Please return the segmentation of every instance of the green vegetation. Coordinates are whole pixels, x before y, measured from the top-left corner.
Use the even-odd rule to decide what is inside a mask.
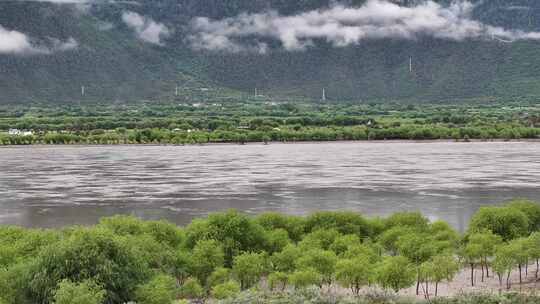
[[[362,104],[267,103],[261,102],[231,103],[180,104],[166,104],[144,103],[128,105],[61,106],[55,107],[23,106],[0,106],[0,145],[61,144],[191,144],[218,143],[277,142],[357,140],[434,140],[438,139],[467,141],[472,139],[487,140],[537,139],[540,135],[540,107],[534,103],[517,103],[509,105],[496,104],[488,105],[442,105]],[[537,215],[536,223],[540,226],[540,215]],[[527,207],[516,203],[520,210]]]
[[[490,39],[467,39],[463,41],[423,38],[412,41],[401,39],[367,40],[350,47],[332,47],[326,41],[314,41],[314,45],[301,52],[285,52],[275,40],[265,41],[270,47],[268,54],[191,51],[186,38],[191,34],[189,24],[195,16],[221,19],[245,13],[253,13],[275,10],[286,15],[332,6],[332,0],[289,1],[281,0],[181,0],[139,0],[135,6],[129,1],[95,1],[81,13],[80,7],[73,4],[56,5],[47,1],[1,1],[0,18],[4,28],[25,33],[40,46],[55,38],[64,41],[72,37],[79,43],[78,49],[49,55],[22,56],[15,54],[1,54],[0,63],[4,77],[0,83],[0,103],[45,102],[53,103],[102,102],[157,100],[184,102],[242,100],[253,94],[255,87],[265,96],[251,98],[280,100],[284,98],[319,100],[324,86],[329,100],[418,101],[478,100],[484,102],[522,99],[537,100],[539,95],[540,61],[538,41],[520,41],[504,43]],[[522,31],[538,31],[540,27],[540,3],[531,0],[493,1],[471,0],[475,4],[472,14],[476,19],[491,25]],[[168,27],[170,34],[161,46],[140,41],[134,32],[123,23],[121,18],[124,11],[134,11]],[[360,5],[367,0],[348,0],[345,4]],[[409,71],[409,57],[413,57],[413,73]],[[175,86],[180,86],[179,96],[175,96]],[[396,1],[408,5],[417,1]],[[448,5],[451,0],[435,0]],[[82,85],[86,86],[85,95],[81,96]]]
[[[517,200],[501,206],[484,207],[475,214],[469,230],[462,237],[443,221],[430,222],[419,213],[397,213],[385,219],[367,219],[354,212],[318,212],[305,217],[268,213],[250,217],[233,210],[194,220],[186,228],[160,221],[144,221],[128,216],[105,218],[93,227],[72,227],[56,230],[28,229],[9,226],[0,227],[0,303],[13,304],[51,303],[62,304],[118,304],[133,301],[142,304],[166,304],[181,300],[208,298],[243,303],[243,298],[255,295],[265,298],[287,298],[308,297],[313,289],[325,290],[338,285],[350,291],[348,303],[361,303],[374,290],[384,291],[384,297],[392,297],[401,290],[416,286],[417,294],[435,298],[436,303],[475,303],[456,298],[454,302],[437,298],[439,285],[452,280],[462,268],[470,267],[470,285],[476,284],[481,270],[481,280],[494,274],[498,276],[501,290],[511,287],[510,273],[519,274],[519,285],[527,275],[529,263],[536,261],[535,277],[539,277],[540,231],[535,230],[540,204],[524,200]],[[482,304],[496,300],[487,297]]]

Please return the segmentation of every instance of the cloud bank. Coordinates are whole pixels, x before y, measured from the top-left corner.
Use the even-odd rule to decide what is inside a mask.
[[[25,34],[21,32],[13,30],[8,30],[0,25],[0,54],[24,54],[28,55],[41,54],[51,54],[55,52],[71,50],[77,48],[78,44],[75,39],[71,38],[64,42],[54,38],[49,38],[47,45],[43,44],[40,45],[32,42],[32,39]]]
[[[213,20],[203,17],[195,18],[191,25],[192,35],[188,38],[193,48],[199,50],[213,50],[233,52],[252,51],[266,52],[267,46],[262,42],[269,39],[279,41],[285,50],[292,51],[303,50],[312,45],[315,40],[322,40],[330,43],[336,47],[342,47],[357,44],[366,39],[383,39],[388,38],[414,40],[424,36],[457,41],[469,39],[494,39],[506,42],[530,39],[540,39],[540,32],[526,32],[487,25],[472,19],[473,4],[468,1],[458,1],[446,7],[429,0],[412,7],[404,7],[385,0],[368,0],[362,7],[349,7],[337,5],[327,9],[310,11],[291,16],[283,16],[274,11],[256,14],[242,14],[234,18],[228,18],[221,20]]]
[[[163,45],[162,40],[170,35],[170,31],[164,24],[158,23],[151,19],[140,15],[136,12],[123,12],[122,19],[125,24],[136,32],[138,38],[146,42],[158,45]]]

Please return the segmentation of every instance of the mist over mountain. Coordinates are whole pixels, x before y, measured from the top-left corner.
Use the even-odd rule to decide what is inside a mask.
[[[432,101],[526,97],[537,98],[540,93],[540,2],[531,0],[449,1],[398,1],[370,0],[366,1],[282,0],[142,0],[126,1],[104,0],[5,0],[0,2],[0,103],[120,101],[228,99],[250,94],[256,87],[260,93],[273,98],[319,98],[323,87],[330,100],[395,101]]]

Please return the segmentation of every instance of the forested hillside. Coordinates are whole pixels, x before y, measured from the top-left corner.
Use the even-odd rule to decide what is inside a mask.
[[[413,39],[388,38],[382,39],[363,39],[358,43],[337,46],[324,39],[313,39],[313,43],[301,50],[287,50],[271,37],[264,37],[264,52],[211,50],[193,47],[193,22],[200,17],[208,17],[210,21],[234,18],[240,14],[261,14],[272,11],[278,16],[291,16],[315,10],[323,11],[336,5],[336,1],[324,0],[291,1],[287,0],[154,0],[120,1],[97,0],[83,3],[61,3],[12,0],[0,2],[0,103],[47,102],[107,102],[145,100],[218,100],[236,98],[253,93],[256,87],[260,94],[273,98],[306,98],[319,100],[323,87],[329,100],[410,101],[478,100],[506,99],[521,97],[533,99],[540,96],[540,41],[532,39],[506,39],[479,37],[463,39],[447,39],[428,35]],[[483,24],[528,32],[540,31],[540,2],[530,0],[492,0],[476,3],[471,18]],[[338,4],[344,7],[361,7],[365,1],[345,1]],[[397,1],[403,6],[414,7],[423,1]],[[26,40],[18,39],[14,32],[26,35]],[[18,42],[18,50],[7,42]],[[445,6],[451,1],[440,1]],[[240,39],[251,39],[249,35]]]

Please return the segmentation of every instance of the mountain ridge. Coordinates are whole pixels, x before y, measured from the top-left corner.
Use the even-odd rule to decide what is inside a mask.
[[[484,100],[525,97],[534,99],[540,95],[540,43],[536,41],[519,41],[508,43],[494,39],[468,39],[457,41],[427,37],[415,40],[399,39],[374,39],[344,47],[337,47],[323,40],[316,40],[315,45],[299,52],[282,50],[277,43],[270,41],[271,49],[267,54],[196,50],[189,45],[190,25],[194,18],[207,17],[216,20],[247,14],[274,10],[285,16],[312,10],[322,10],[332,6],[333,1],[237,0],[231,1],[146,0],[137,2],[107,2],[80,4],[59,4],[43,2],[4,1],[0,3],[0,24],[3,28],[27,34],[35,44],[50,48],[54,41],[67,42],[71,37],[78,42],[75,50],[56,51],[51,54],[0,54],[0,103],[47,102],[101,102],[149,100],[197,101],[204,100],[226,100],[230,98],[246,98],[256,87],[260,93],[276,99],[295,98],[319,99],[324,87],[330,100],[383,101],[435,101],[477,99]],[[494,1],[478,3],[473,12],[474,18],[487,24],[525,31],[540,30],[540,3],[524,0]],[[121,20],[124,12],[133,12],[168,29],[161,46],[141,40],[136,31]],[[359,8],[365,1],[347,1],[340,4]],[[418,4],[412,1],[401,5],[412,6]],[[81,95],[81,86],[85,86],[85,96]],[[448,6],[449,1],[438,1]]]

